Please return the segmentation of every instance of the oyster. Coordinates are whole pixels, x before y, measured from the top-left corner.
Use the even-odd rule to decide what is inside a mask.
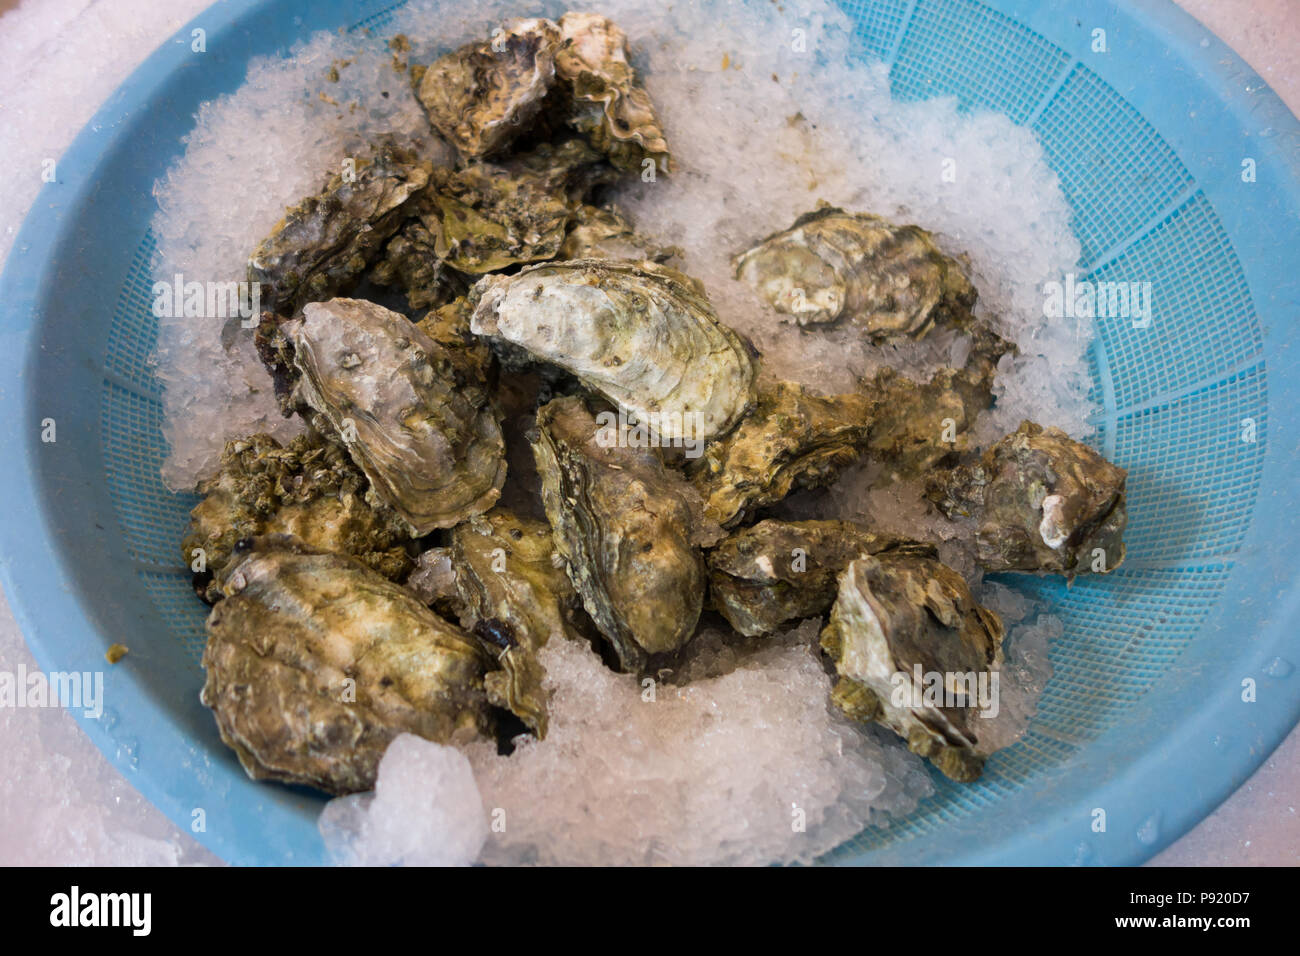
[[[908,749],[931,760],[947,777],[968,782],[979,777],[986,755],[980,751],[977,730],[979,708],[995,690],[993,673],[1000,667],[1003,627],[998,615],[976,603],[961,575],[939,562],[932,547],[912,545],[854,559],[840,577],[838,593],[820,644],[834,662],[839,679],[831,698],[852,719],[881,722],[907,741]]]
[[[433,248],[442,262],[461,272],[475,275],[501,270],[513,265],[551,259],[557,255],[564,240],[570,209],[563,190],[546,188],[535,175],[514,173],[488,163],[475,163],[457,171],[435,170],[427,196],[420,206],[421,219],[433,239]]]
[[[560,38],[559,28],[550,20],[536,18],[510,20],[487,41],[471,42],[441,57],[428,67],[419,78],[416,94],[435,130],[468,159],[485,157],[508,146],[517,136],[527,130],[542,110],[543,102],[555,79],[555,55]]]
[[[621,174],[606,162],[604,155],[576,135],[550,142],[542,142],[530,151],[499,159],[500,166],[512,175],[529,180],[539,189],[549,193],[562,193],[572,205],[581,203],[599,186],[609,185],[621,179]]]
[[[892,475],[908,478],[923,475],[938,467],[950,466],[971,449],[971,433],[979,413],[993,405],[993,387],[999,359],[1016,348],[987,328],[977,324],[971,327],[970,348],[963,368],[942,368],[925,383],[918,383],[886,367],[862,384],[863,390],[876,401],[877,408],[868,445],[870,457],[886,464]]]
[[[358,160],[354,176],[334,175],[320,194],[306,199],[288,211],[269,236],[258,245],[248,262],[249,281],[261,283],[261,303],[270,313],[284,317],[294,315],[304,303],[326,299],[352,288],[404,220],[410,201],[426,186],[432,166],[395,149],[384,148],[371,160]]]
[[[857,459],[868,443],[874,407],[872,399],[856,393],[824,398],[810,393],[796,383],[780,382],[760,392],[753,412],[729,435],[708,445],[703,456],[692,468],[693,480],[707,502],[706,515],[725,527],[733,526],[759,507],[781,500],[795,487],[817,487],[830,483],[843,467]]]
[[[529,266],[512,276],[486,276],[475,285],[470,298],[478,300],[470,325],[474,332],[526,350],[536,359],[556,365],[617,404],[665,439],[703,441],[725,432],[741,417],[750,401],[755,366],[747,343],[718,321],[700,283],[666,266],[585,259]]]
[[[411,221],[389,240],[382,257],[370,271],[369,279],[379,286],[398,286],[405,292],[409,307],[414,310],[441,307],[468,291],[468,280],[440,257],[434,235],[420,221]]]
[[[495,385],[493,354],[487,343],[471,334],[469,322],[472,312],[466,296],[460,297],[429,312],[415,326],[441,348],[458,388],[472,390]]]
[[[837,520],[777,521],[769,519],[732,534],[707,554],[711,594],[714,605],[737,631],[751,637],[772,633],[788,622],[824,614],[835,600],[838,577],[850,561],[864,555],[876,554],[900,543],[894,536],[871,532],[852,522]]]
[[[845,317],[862,328],[874,342],[923,337],[935,324],[965,326],[978,295],[959,262],[940,251],[929,233],[915,225],[897,226],[876,215],[849,213],[820,201],[816,209],[799,217],[791,227],[769,237],[734,259],[737,277],[748,281],[777,311],[790,315],[800,326],[835,322]]]
[[[636,74],[629,61],[626,34],[610,20],[598,14],[568,12],[560,19],[561,45],[555,56],[554,69],[568,97],[569,124],[607,157],[616,168],[641,171],[647,158],[661,171],[670,172],[671,162],[668,145],[648,93],[637,81]]]
[[[673,651],[689,642],[701,611],[706,584],[705,564],[697,544],[702,528],[700,502],[684,479],[664,467],[653,448],[627,447],[606,441],[586,404],[577,397],[556,398],[539,410],[533,449],[542,483],[542,497],[558,554],[567,562],[568,575],[599,630],[613,646],[625,670],[642,670],[650,654]]]
[[[973,517],[978,527],[975,540],[977,562],[987,571],[1047,571],[1069,575],[1088,571],[1107,572],[1119,566],[1126,555],[1122,537],[1126,524],[1125,471],[1056,428],[1046,428],[1028,421],[985,451],[980,460],[931,477],[926,494],[948,518]]]
[[[368,481],[339,443],[310,431],[283,446],[269,435],[259,434],[226,443],[218,472],[197,486],[203,498],[193,509],[182,545],[183,562],[192,568],[201,553],[203,570],[195,572],[195,587],[209,603],[220,596],[212,577],[230,558],[238,540],[273,533],[292,534],[314,549],[351,555],[386,577],[400,581],[413,566],[404,544],[410,539],[405,524],[387,509],[367,502]]]
[[[487,673],[484,684],[491,702],[516,714],[541,739],[547,731],[547,696],[542,685],[544,671],[536,652],[551,639],[582,637],[575,624],[580,600],[555,554],[550,525],[498,508],[461,524],[453,531],[448,555],[461,605],[460,624],[478,636],[501,669]]]
[[[922,475],[934,468],[954,464],[963,453],[970,450],[970,433],[977,415],[992,404],[992,380],[971,374],[968,370],[942,369],[923,384],[915,382],[888,367],[879,371],[863,389],[875,400],[877,410],[867,447],[872,458],[885,463],[893,475],[906,478]]]
[[[206,677],[200,700],[214,712],[222,740],[234,750],[251,778],[311,785],[336,795],[371,789],[385,747],[405,731],[441,743],[463,744],[493,730],[482,678],[487,661],[474,639],[432,612],[407,591],[343,555],[313,553],[288,539],[247,540],[218,577],[224,596],[207,619],[208,641],[202,658]]]
[[[576,211],[569,224],[569,230],[559,254],[562,259],[600,259],[665,262],[681,252],[674,247],[660,247],[636,233],[619,212],[613,208],[582,205]]]
[[[336,299],[304,307],[303,316],[284,325],[284,337],[292,349],[292,363],[300,374],[295,390],[296,400],[317,412],[313,420],[340,437],[370,481],[374,494],[406,521],[415,536],[452,526],[493,506],[505,478],[504,442],[496,415],[482,382],[465,382],[448,350],[402,316],[363,300]]]

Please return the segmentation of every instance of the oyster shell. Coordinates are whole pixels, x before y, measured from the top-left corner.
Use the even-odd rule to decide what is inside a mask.
[[[380,757],[391,740],[404,731],[441,743],[464,744],[493,729],[483,683],[486,660],[474,639],[437,616],[402,588],[343,555],[312,553],[286,538],[247,541],[218,577],[224,596],[207,619],[208,641],[202,658],[206,677],[200,700],[213,711],[223,741],[233,749],[250,777],[312,786],[336,794],[364,791],[373,787]]]
[[[1122,537],[1126,524],[1125,471],[1056,428],[1046,428],[1028,421],[985,451],[979,462],[932,476],[926,494],[948,518],[973,517],[978,526],[975,541],[977,562],[987,571],[1044,571],[1072,575],[1089,571],[1108,572],[1122,564],[1125,553]]]
[[[286,215],[256,248],[248,263],[249,281],[261,283],[261,299],[264,309],[283,317],[294,315],[305,302],[324,300],[352,288],[404,220],[410,202],[427,184],[432,166],[393,148],[383,148],[371,159],[356,162],[356,176],[334,175],[320,194],[309,197],[287,211]]]
[[[441,348],[457,387],[471,391],[496,386],[494,357],[487,343],[472,334],[469,323],[472,312],[467,297],[463,296],[432,310],[414,325]]]
[[[862,328],[874,342],[923,337],[935,324],[965,325],[978,295],[959,262],[940,251],[929,233],[914,225],[897,226],[876,215],[849,213],[821,202],[814,211],[800,216],[790,228],[776,233],[734,259],[737,277],[749,282],[777,311],[790,315],[799,325],[826,324],[846,318]]]
[[[559,253],[571,211],[563,190],[545,188],[544,182],[530,173],[515,173],[488,163],[475,163],[456,171],[436,169],[432,176],[432,184],[419,208],[421,219],[433,239],[434,252],[447,265],[464,273],[475,275],[501,270],[513,265],[551,259]]]
[[[838,577],[849,562],[863,555],[875,554],[901,543],[894,536],[872,532],[850,521],[834,520],[783,521],[766,520],[730,535],[706,555],[709,569],[710,592],[715,607],[738,632],[750,637],[773,633],[788,622],[824,614],[835,600]]]
[[[595,419],[581,398],[561,396],[539,409],[533,451],[542,483],[542,497],[558,554],[567,562],[567,573],[600,632],[613,646],[625,670],[642,670],[651,654],[677,650],[690,640],[701,611],[706,584],[705,564],[697,542],[702,529],[699,501],[684,478],[666,469],[652,448],[622,447],[603,441]]]
[[[700,283],[666,266],[585,259],[530,266],[511,276],[486,276],[475,285],[470,298],[478,300],[470,325],[474,332],[526,350],[536,359],[560,367],[649,426],[658,435],[671,440],[706,440],[727,431],[747,409],[756,369],[746,342],[718,321]]]
[[[434,608],[441,616],[458,619],[464,609],[456,585],[456,574],[449,547],[434,547],[421,552],[405,582],[406,588],[425,604]]]
[[[980,751],[977,734],[980,674],[985,675],[986,691],[993,687],[991,674],[1000,667],[1003,627],[999,616],[976,603],[961,575],[939,562],[932,547],[913,544],[851,561],[840,578],[838,594],[820,643],[835,664],[839,679],[831,699],[854,720],[876,720],[904,738],[912,751],[931,760],[947,777],[966,782],[979,777],[986,755]],[[934,679],[929,696],[924,686]]]
[[[830,483],[845,466],[857,459],[867,444],[872,426],[873,399],[855,393],[823,398],[810,393],[797,383],[780,382],[759,392],[755,408],[731,434],[706,446],[705,454],[692,468],[693,481],[707,500],[706,515],[725,527],[733,526],[755,510],[784,498],[795,487],[818,487]]]
[[[560,252],[560,259],[596,259],[665,262],[681,253],[676,247],[661,247],[636,233],[622,215],[615,208],[582,205],[576,211],[569,224],[569,230]]]
[[[531,150],[497,160],[500,166],[512,175],[528,180],[545,192],[564,195],[571,205],[581,204],[597,187],[616,183],[622,175],[608,163],[603,155],[579,136],[569,136],[550,142],[542,142]]]
[[[386,245],[383,256],[370,271],[369,280],[380,286],[397,286],[405,291],[408,304],[413,310],[441,307],[468,291],[468,282],[465,276],[447,264],[439,255],[434,235],[419,221],[408,222]]]
[[[340,443],[311,432],[297,437],[284,446],[268,435],[260,434],[226,443],[217,473],[199,484],[198,493],[204,497],[192,510],[182,545],[183,563],[193,568],[198,553],[202,551],[204,570],[195,574],[196,589],[210,603],[220,596],[212,576],[229,561],[237,541],[254,536],[278,533],[294,535],[313,549],[352,555],[383,576],[400,581],[414,564],[404,547],[409,538],[405,524],[386,508],[367,502],[368,481]]]
[[[454,525],[493,506],[505,478],[505,451],[501,430],[483,383],[465,382],[453,356],[407,319],[376,304],[360,300],[338,299],[306,305],[302,316],[283,327],[299,377],[295,391],[296,400],[317,412],[314,421],[340,437],[371,483],[374,494],[406,521],[415,536]]]
[[[1016,348],[989,329],[977,324],[971,328],[971,347],[963,368],[942,368],[925,383],[917,383],[887,367],[862,384],[863,391],[876,401],[877,408],[867,449],[872,458],[884,463],[894,476],[908,478],[923,475],[936,468],[950,466],[971,449],[971,434],[979,413],[992,405],[994,382],[999,359]]]
[[[467,159],[480,158],[501,150],[530,127],[541,111],[544,99],[555,81],[555,55],[560,38],[559,28],[549,19],[535,18],[510,20],[488,40],[468,43],[436,60],[420,76],[416,93],[433,127]]]
[[[550,525],[497,508],[458,525],[452,534],[449,556],[461,605],[460,624],[481,639],[485,650],[500,668],[484,676],[489,701],[516,714],[540,739],[546,736],[548,711],[547,695],[543,687],[544,669],[537,658],[537,651],[551,639],[580,638],[575,622],[580,600],[555,553]]]
[[[978,414],[992,404],[992,381],[963,370],[943,368],[922,385],[888,368],[883,368],[863,388],[875,402],[876,413],[867,447],[872,458],[885,463],[892,476],[907,478],[923,475],[933,468],[952,465],[971,448],[970,434]]]
[[[641,170],[647,158],[661,171],[668,172],[671,168],[669,148],[649,95],[639,83],[628,59],[627,36],[616,24],[600,14],[568,12],[560,19],[561,45],[555,56],[555,71],[569,98],[569,124],[586,137],[593,146],[605,154],[617,169]]]

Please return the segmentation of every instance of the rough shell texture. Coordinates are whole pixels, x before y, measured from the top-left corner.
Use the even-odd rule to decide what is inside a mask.
[[[493,354],[487,343],[472,334],[469,323],[472,312],[466,297],[462,296],[429,312],[416,323],[417,328],[441,348],[459,386],[469,389],[490,388],[498,384]]]
[[[474,163],[458,171],[435,169],[427,195],[419,205],[421,219],[433,239],[435,252],[446,264],[461,272],[474,275],[501,270],[513,265],[554,259],[563,244],[570,211],[564,191],[547,187],[543,178],[528,173],[518,174],[488,163]]]
[[[1023,421],[1019,429],[990,447],[977,463],[933,476],[926,494],[948,517],[971,516],[977,521],[976,558],[986,571],[1045,571],[1070,575],[1088,571],[1107,572],[1119,566],[1126,554],[1122,538],[1126,524],[1125,471],[1057,429]]]
[[[281,317],[292,316],[307,302],[323,300],[350,290],[381,251],[385,242],[402,225],[410,201],[426,186],[432,166],[418,162],[396,150],[382,149],[372,161],[357,160],[354,175],[335,174],[320,195],[309,197],[291,209],[255,250],[248,263],[249,282],[261,282],[262,308]]]
[[[782,500],[795,486],[818,487],[832,482],[841,469],[858,458],[866,446],[872,425],[874,399],[858,393],[825,398],[814,395],[796,383],[781,382],[760,391],[755,408],[731,434],[706,446],[705,454],[692,469],[694,482],[706,498],[708,517],[730,528],[758,508]]]
[[[470,295],[478,299],[471,322],[472,331],[526,350],[532,357],[567,371],[667,439],[708,439],[726,431],[747,410],[756,370],[748,345],[719,321],[700,284],[678,271],[649,262],[633,263],[586,259],[529,266],[513,276],[488,276],[478,282]]]
[[[439,257],[434,236],[420,221],[410,221],[386,244],[383,256],[370,271],[368,278],[378,286],[397,286],[405,292],[410,309],[416,310],[442,306],[464,294],[468,288],[468,279]]]
[[[568,137],[541,143],[531,150],[498,159],[499,165],[513,175],[531,180],[540,190],[563,194],[571,204],[580,204],[599,186],[610,185],[622,178],[619,171],[610,166],[603,155],[579,136]]]
[[[194,508],[182,545],[182,559],[195,573],[195,585],[209,602],[217,598],[213,576],[229,561],[238,540],[274,533],[294,535],[314,549],[349,554],[386,577],[399,580],[409,572],[413,563],[404,546],[409,539],[406,527],[389,509],[366,502],[369,482],[342,445],[311,431],[282,446],[271,436],[260,434],[226,443],[218,472],[197,486],[202,499]]]
[[[550,525],[498,508],[461,524],[452,532],[449,556],[461,605],[460,625],[478,636],[499,669],[484,676],[489,701],[516,714],[539,738],[545,738],[548,714],[547,695],[543,687],[544,671],[536,652],[551,639],[582,639],[576,623],[580,600],[555,553]]]
[[[839,520],[765,521],[732,534],[707,554],[712,603],[736,630],[750,637],[773,633],[789,622],[825,614],[835,600],[838,577],[850,561],[867,554],[875,554],[900,543],[894,536],[872,532],[852,522]]]
[[[403,589],[342,555],[307,553],[287,540],[257,540],[226,567],[219,580],[226,597],[215,606],[207,621],[208,641],[202,660],[207,676],[201,699],[214,712],[223,741],[233,748],[250,777],[311,785],[335,794],[371,789],[384,748],[399,734],[407,731],[436,742],[460,744],[492,731],[483,684],[484,656],[473,639],[436,615]]]
[[[336,299],[306,306],[302,318],[286,324],[284,333],[293,350],[293,364],[300,373],[296,394],[300,402],[315,410],[341,440],[370,480],[374,493],[408,523],[416,536],[450,526],[493,506],[505,478],[504,441],[483,383],[463,381],[447,350],[402,316],[363,300]]]
[[[972,375],[967,370],[941,369],[924,384],[915,382],[889,368],[883,368],[863,388],[875,403],[876,413],[867,447],[872,458],[883,463],[890,474],[904,478],[920,476],[934,468],[954,464],[962,454],[971,449],[971,434],[977,415],[992,404],[992,380]]]
[[[914,225],[897,226],[875,215],[850,213],[821,203],[817,209],[800,217],[790,228],[775,234],[735,258],[736,276],[747,281],[778,311],[789,315],[800,325],[830,323],[846,318],[860,326],[874,341],[921,338],[936,324],[965,325],[978,295],[959,262],[941,253],[928,232]]]
[[[992,405],[994,382],[999,359],[1015,347],[988,329],[977,325],[970,328],[970,351],[962,368],[942,368],[925,383],[917,383],[887,367],[862,384],[863,391],[877,403],[868,446],[870,457],[885,464],[887,472],[896,477],[911,478],[930,473],[934,468],[954,465],[971,447],[971,436],[978,414]]]
[[[820,641],[841,676],[831,699],[854,719],[879,721],[906,740],[910,750],[930,759],[948,777],[967,782],[980,776],[985,755],[978,751],[979,699],[973,699],[981,673],[992,688],[991,675],[1000,665],[1003,627],[998,615],[976,603],[961,575],[939,562],[932,549],[920,545],[898,548],[852,561],[840,577],[838,595]],[[942,696],[926,695],[924,675],[942,675]],[[923,678],[920,685],[916,681],[917,666]]]
[[[566,259],[599,259],[665,262],[681,253],[674,247],[662,247],[636,233],[628,221],[615,208],[584,205],[577,209],[570,223],[568,232],[560,252],[560,257]]]
[[[431,606],[444,617],[458,618],[464,609],[457,590],[456,573],[452,563],[450,549],[446,547],[434,547],[421,552],[405,582],[406,588],[425,604]]]
[[[671,170],[669,148],[649,95],[639,83],[629,61],[626,34],[610,20],[598,14],[570,12],[558,21],[563,40],[555,58],[555,70],[570,100],[570,125],[580,132],[618,168],[641,171],[647,159],[661,172]]]
[[[533,123],[555,79],[555,54],[559,40],[558,26],[548,20],[536,18],[509,21],[487,41],[469,43],[435,61],[422,73],[416,94],[428,115],[432,126],[466,158],[480,158],[502,150]]]
[[[705,563],[692,535],[700,526],[700,502],[684,479],[664,467],[652,448],[602,446],[596,421],[581,399],[563,396],[540,408],[533,450],[542,483],[543,502],[554,533],[555,546],[586,609],[627,670],[642,670],[650,654],[675,651],[691,638],[702,607],[706,584]]]

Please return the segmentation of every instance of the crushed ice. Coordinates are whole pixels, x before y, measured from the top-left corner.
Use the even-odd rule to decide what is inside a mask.
[[[1086,354],[1092,329],[1043,318],[1041,284],[1074,268],[1080,254],[1067,203],[1033,133],[994,113],[960,111],[951,98],[908,104],[891,99],[885,67],[851,59],[851,26],[841,11],[817,0],[789,0],[781,5],[669,4],[610,0],[599,7],[627,31],[679,166],[673,176],[623,185],[615,197],[642,233],[683,248],[685,270],[703,280],[723,320],[751,337],[764,354],[765,373],[831,392],[853,389],[857,377],[887,363],[919,378],[950,359],[951,341],[872,349],[850,331],[806,332],[782,323],[730,270],[729,255],[788,223],[819,200],[924,226],[951,254],[968,256],[983,312],[1021,349],[999,377],[997,406],[976,425],[979,444],[989,443],[1028,417],[1082,438],[1089,433]],[[827,676],[815,649],[814,621],[754,651],[702,639],[696,653],[697,681],[646,685],[609,671],[586,647],[553,642],[543,657],[555,695],[551,736],[502,758],[487,744],[464,753],[404,736],[387,752],[375,794],[331,802],[321,825],[338,858],[351,862],[750,863],[811,860],[869,825],[909,812],[932,787],[922,764],[886,734],[853,726],[827,708]],[[429,145],[423,115],[381,40],[399,31],[411,36],[411,62],[425,62],[511,16],[561,13],[566,5],[506,0],[463,6],[416,0],[378,37],[319,33],[281,58],[255,61],[242,88],[203,107],[182,156],[156,186],[157,278],[242,279],[246,255],[291,203],[316,190],[341,161],[382,135]],[[163,319],[156,359],[165,390],[166,484],[186,490],[213,468],[225,439],[261,430],[286,437],[300,427],[277,411],[268,380],[246,336],[222,343],[222,322]],[[1001,745],[1022,735],[1049,674],[1047,641],[1060,633],[1060,621],[1005,586],[984,582],[952,539],[955,530],[922,506],[915,486],[873,487],[870,466],[853,469],[819,504],[834,513],[935,540],[1009,625],[1000,714],[986,734]],[[345,60],[337,83],[325,83],[326,71]]]

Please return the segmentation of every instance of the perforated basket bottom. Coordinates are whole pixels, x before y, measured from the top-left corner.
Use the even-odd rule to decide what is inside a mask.
[[[993,757],[980,783],[958,787],[936,778],[938,792],[907,820],[886,829],[870,829],[835,852],[846,856],[940,828],[1047,775],[1119,720],[1150,685],[1173,665],[1219,599],[1250,523],[1267,447],[1268,413],[1261,331],[1241,266],[1213,207],[1158,131],[1086,65],[1030,30],[971,0],[891,0],[875,3],[847,2],[864,52],[890,62],[894,95],[912,99],[955,94],[963,106],[999,109],[1036,132],[1073,208],[1088,280],[1157,282],[1151,328],[1137,331],[1125,322],[1100,320],[1092,355],[1098,448],[1129,471],[1128,562],[1105,579],[1079,579],[1070,590],[1059,580],[1016,577],[1015,585],[1048,602],[1065,621],[1065,635],[1050,648],[1054,672],[1027,737]],[[145,234],[118,296],[104,365],[102,435],[111,493],[136,570],[162,616],[191,655],[198,687],[205,610],[193,595],[177,549],[194,497],[169,494],[158,479],[164,453],[159,387],[146,360],[157,342],[149,269],[155,239]],[[400,3],[378,10],[353,28],[382,28]],[[1245,419],[1253,420],[1255,441],[1242,441]]]

